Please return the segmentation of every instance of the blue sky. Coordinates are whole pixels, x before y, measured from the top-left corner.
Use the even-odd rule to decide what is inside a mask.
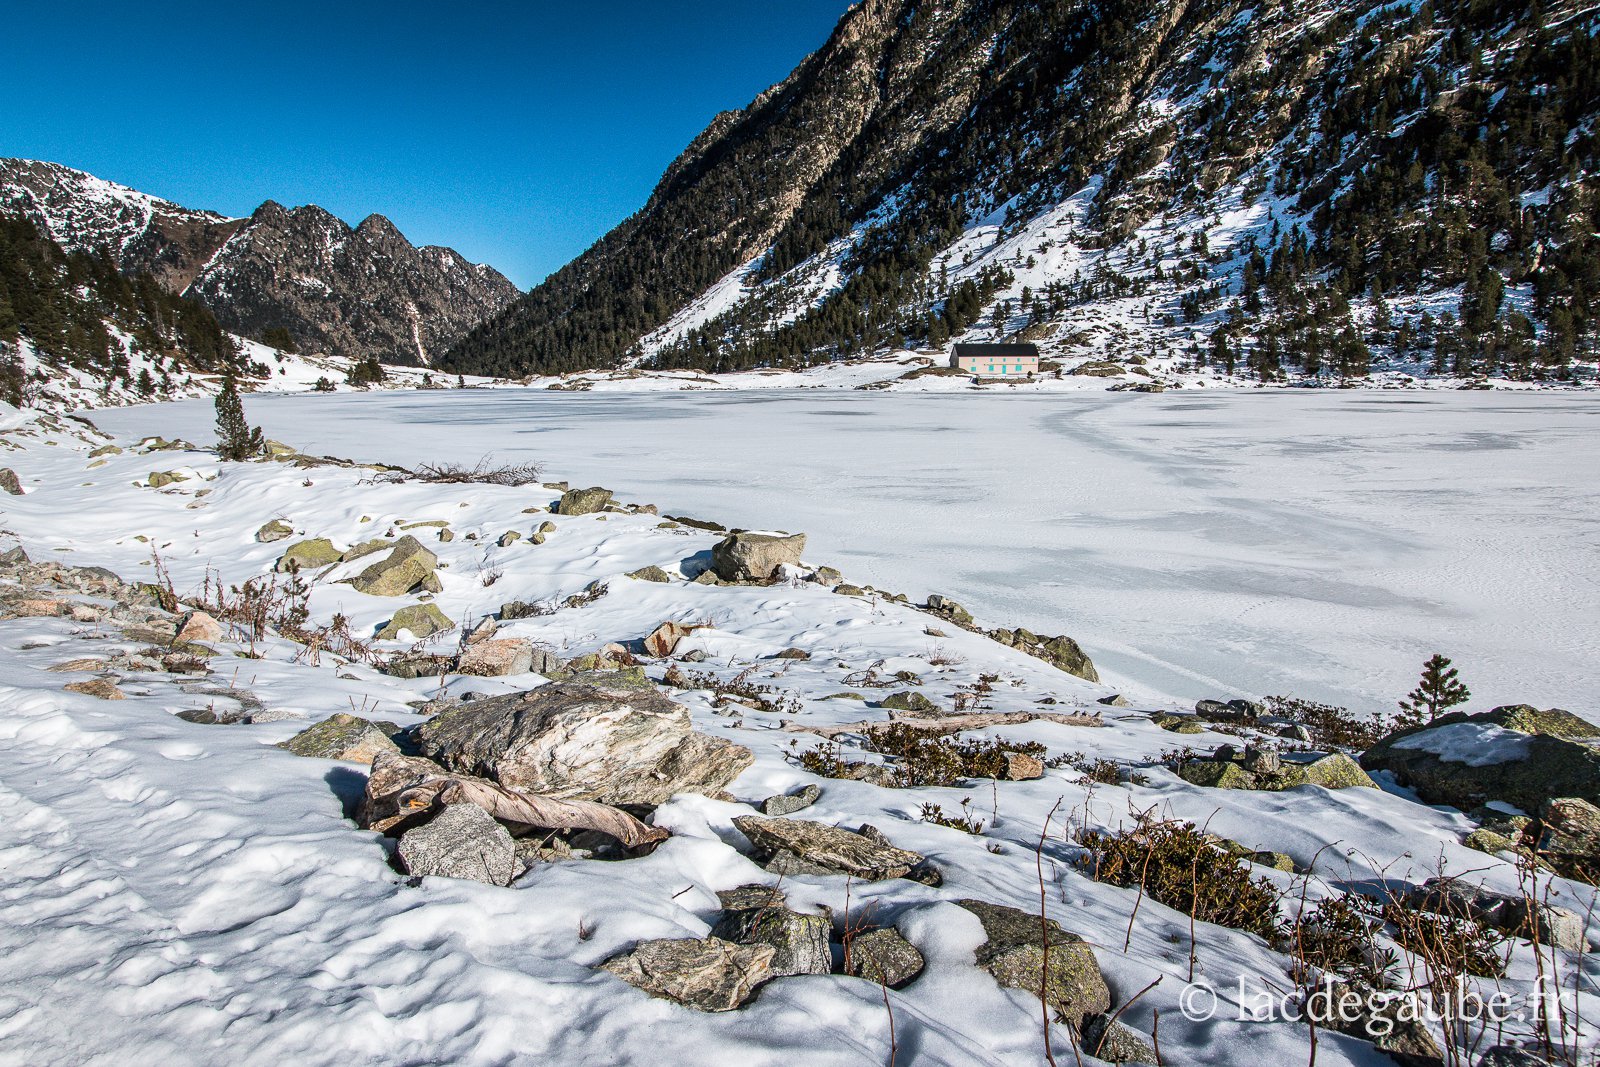
[[[525,288],[559,267],[640,206],[666,165],[718,111],[742,106],[824,42],[849,0],[584,0],[578,3],[433,3],[324,0],[320,3],[125,3],[13,0],[6,21],[12,47],[0,69],[0,155],[54,160],[189,206],[245,215],[268,197],[290,205],[315,202],[353,223],[372,212],[386,214],[417,244],[446,244],[499,268]]]

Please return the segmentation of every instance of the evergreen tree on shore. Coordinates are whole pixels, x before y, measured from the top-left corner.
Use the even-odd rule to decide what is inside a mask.
[[[1418,687],[1399,703],[1402,720],[1411,725],[1433,720],[1450,708],[1465,702],[1470,696],[1470,690],[1459,679],[1457,670],[1451,665],[1452,661],[1441,654],[1436,653],[1424,663]]]
[[[221,390],[215,400],[217,445],[217,453],[221,459],[236,461],[246,460],[262,453],[265,449],[262,431],[259,427],[252,428],[246,420],[234,375],[230,372],[224,375]]]

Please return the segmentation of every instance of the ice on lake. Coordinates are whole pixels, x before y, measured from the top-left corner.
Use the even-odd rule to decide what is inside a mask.
[[[549,478],[609,486],[624,498],[736,526],[806,531],[809,561],[839,566],[852,581],[921,597],[937,591],[962,601],[983,623],[1074,635],[1113,683],[1185,700],[1214,695],[1292,693],[1367,710],[1391,710],[1434,650],[1455,658],[1480,710],[1507,701],[1562,706],[1593,717],[1594,663],[1600,648],[1600,481],[1595,465],[1600,399],[1590,394],[1327,391],[1036,395],[786,391],[589,394],[515,390],[248,397],[246,412],[272,436],[313,452],[405,464],[495,457],[543,464]],[[188,402],[95,413],[108,431],[210,439],[210,403]]]

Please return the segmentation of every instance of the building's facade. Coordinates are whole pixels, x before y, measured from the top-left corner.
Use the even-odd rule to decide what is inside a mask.
[[[1009,377],[1031,376],[1038,373],[1040,357],[1037,346],[1029,343],[1009,344],[962,343],[953,346],[950,365],[954,368],[980,376]]]

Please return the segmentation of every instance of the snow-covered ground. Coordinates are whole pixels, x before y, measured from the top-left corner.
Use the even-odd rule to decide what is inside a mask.
[[[1091,943],[1125,1022],[1159,1035],[1165,1063],[1303,1063],[1311,1033],[1296,1021],[1250,1019],[1260,991],[1288,987],[1287,959],[1250,935],[1190,920],[1077,868],[1069,834],[1126,825],[1137,808],[1202,822],[1248,847],[1286,852],[1308,877],[1259,868],[1290,899],[1469,870],[1499,891],[1515,891],[1517,873],[1505,860],[1462,847],[1462,815],[1408,800],[1403,791],[1309,786],[1280,793],[1201,789],[1154,762],[1181,741],[1201,749],[1232,739],[1204,731],[1180,739],[1149,714],[1172,704],[1136,696],[1127,708],[1101,708],[1096,686],[927,614],[794,581],[763,588],[632,581],[623,575],[646,564],[672,569],[704,553],[717,535],[663,526],[653,514],[559,517],[539,511],[556,493],[540,486],[376,484],[369,470],[221,462],[203,452],[88,453],[97,440],[75,423],[0,418],[5,461],[27,493],[0,497],[0,525],[36,559],[108,568],[140,581],[158,553],[180,593],[198,592],[209,573],[227,584],[266,574],[285,543],[259,544],[253,534],[274,517],[342,546],[444,519],[456,537],[428,543],[443,563],[437,605],[465,624],[507,599],[546,600],[610,584],[595,603],[501,625],[568,656],[641,636],[662,619],[707,621],[685,646],[723,677],[747,670],[794,701],[782,718],[808,727],[853,722],[867,712],[859,701],[832,699],[855,671],[914,671],[923,693],[946,705],[986,675],[993,709],[1105,712],[1103,727],[1036,722],[981,731],[1131,764],[1145,777],[1121,785],[1091,783],[1069,766],[1029,782],[886,790],[863,782],[817,779],[784,757],[795,737],[776,716],[719,708],[700,690],[671,690],[700,729],[749,746],[756,762],[730,785],[731,801],[684,794],[656,810],[673,836],[648,858],[538,864],[508,889],[438,878],[408,885],[378,835],[355,829],[348,804],[360,792],[364,767],[304,758],[270,747],[337,710],[403,725],[419,722],[408,703],[437,693],[438,677],[404,681],[269,637],[253,649],[228,639],[206,679],[123,671],[123,700],[62,691],[65,674],[47,668],[137,645],[113,626],[69,617],[0,621],[0,1062],[29,1064],[1037,1064],[1041,1057],[1038,1001],[999,987],[973,964],[979,926],[952,903],[963,896],[1034,910],[1040,906]],[[857,581],[942,545],[942,557],[913,566],[925,580],[975,585],[995,578],[958,548],[973,537],[985,475],[1015,460],[1034,491],[1028,508],[991,512],[983,528],[1006,545],[1063,529],[1130,560],[1153,544],[1202,572],[1224,564],[1271,592],[1273,552],[1304,571],[1300,596],[1333,627],[1340,604],[1396,611],[1392,569],[1347,582],[1366,592],[1310,596],[1331,555],[1365,559],[1413,538],[1373,533],[1372,506],[1364,521],[1316,514],[1329,486],[1296,490],[1309,504],[1231,495],[1278,450],[1346,473],[1364,419],[1359,403],[1311,450],[1307,410],[1278,397],[1241,398],[1252,406],[1136,408],[1107,403],[1035,411],[1028,406],[724,396],[630,409],[651,427],[621,418],[613,400],[514,393],[415,406],[404,396],[322,397],[249,402],[249,413],[278,436],[391,458],[536,451],[551,474],[640,487],[672,513],[725,503],[718,518],[758,525],[769,508],[808,520],[835,514],[805,555]],[[925,954],[923,977],[899,992],[842,976],[804,976],[770,982],[748,1008],[707,1016],[648,996],[593,968],[645,937],[696,937],[717,917],[715,892],[768,876],[743,855],[733,820],[752,803],[809,782],[824,788],[802,817],[853,827],[868,821],[943,871],[944,886],[796,874],[782,881],[791,903],[895,923]],[[1562,452],[1518,420],[1579,432],[1592,407],[1411,411],[1407,455],[1390,455],[1398,510],[1419,509],[1415,456],[1466,456],[1483,484],[1511,477],[1469,422],[1527,441],[1553,487]],[[1015,573],[1066,602],[1085,584],[1107,591],[1071,619],[1094,653],[1110,577],[1090,581],[1092,555],[1039,550]],[[341,611],[368,634],[404,600],[366,596],[334,581],[349,565],[316,576],[309,608],[317,621]],[[123,429],[155,419],[166,435],[204,436],[200,408],[121,411],[101,416]],[[1523,554],[1577,534],[1586,504],[1550,505]],[[261,700],[261,722],[200,726],[173,713]],[[1155,621],[1193,602],[1162,588],[1139,589],[1141,561],[1121,579]],[[923,821],[920,806],[974,801],[981,837]],[[1323,1032],[1315,1062],[1383,1063],[1371,1045]],[[539,677],[452,679],[450,692],[528,689]],[[1241,654],[1230,677],[1294,651],[1284,640]],[[1525,945],[1501,987],[1521,996],[1536,976]],[[1014,455],[984,451],[979,426],[1005,422]],[[543,545],[495,539],[502,532],[555,523]],[[1250,463],[1231,468],[1208,439],[1229,434]],[[1557,882],[1557,902],[1591,908],[1592,890]],[[953,440],[983,465],[952,467],[940,441]],[[736,510],[715,482],[738,463]],[[179,471],[187,479],[157,490],[147,484],[150,471]],[[1057,1062],[1077,1062],[1064,1028],[1055,1028]],[[1160,447],[1162,462],[1099,459]],[[1217,986],[1214,1015],[1191,977]],[[1461,491],[1470,482],[1461,469],[1438,466]],[[810,660],[769,658],[798,645]],[[1154,421],[1181,425],[1154,441]]]
[[[248,399],[247,412],[273,436],[317,452],[410,464],[431,459],[535,460],[556,475],[732,525],[805,530],[812,555],[882,589],[956,596],[986,623],[1074,635],[1116,684],[1153,697],[1291,693],[1367,711],[1392,711],[1432,651],[1453,657],[1482,707],[1522,701],[1593,716],[1593,665],[1600,652],[1600,490],[1591,451],[1600,398],[1591,393],[1295,391],[1129,394],[905,396],[878,392],[757,392],[623,395],[472,391]],[[165,433],[209,441],[211,405],[200,402],[95,413],[102,426],[127,434]]]

